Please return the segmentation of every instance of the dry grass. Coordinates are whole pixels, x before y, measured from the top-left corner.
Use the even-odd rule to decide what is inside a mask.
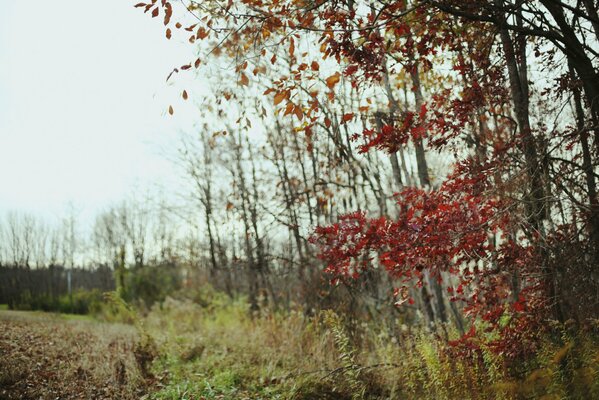
[[[0,399],[137,399],[143,394],[146,383],[140,374],[134,354],[137,337],[135,329],[130,326],[117,324],[105,324],[81,318],[73,319],[51,314],[8,311],[0,311]]]
[[[411,399],[511,399],[562,398],[581,399],[599,397],[599,347],[596,337],[580,335],[564,337],[558,340],[547,340],[538,356],[520,365],[519,371],[509,366],[505,360],[488,352],[477,360],[452,357],[445,343],[428,333],[414,331],[392,333],[373,324],[354,327],[351,335],[341,318],[330,312],[308,317],[293,311],[284,315],[265,312],[250,318],[247,305],[241,301],[231,302],[218,294],[201,305],[189,301],[168,299],[161,308],[154,308],[145,320],[146,328],[156,340],[162,356],[155,365],[155,372],[163,378],[152,398],[163,399],[189,398],[222,399]]]

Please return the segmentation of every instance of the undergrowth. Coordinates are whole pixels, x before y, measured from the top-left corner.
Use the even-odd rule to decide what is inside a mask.
[[[233,300],[206,287],[195,300],[184,296],[166,299],[160,306],[156,305],[143,320],[144,328],[155,343],[158,356],[153,364],[151,373],[157,377],[156,391],[149,397],[153,399],[291,399],[296,400],[319,399],[438,399],[578,399],[599,398],[599,342],[597,334],[597,321],[592,322],[593,327],[584,330],[558,326],[544,340],[535,356],[525,360],[509,360],[485,348],[475,356],[460,356],[436,333],[415,330],[394,332],[380,327],[375,324],[350,324],[331,309],[307,318],[300,310],[283,313],[262,312],[251,314],[248,305],[243,299]],[[457,337],[457,332],[450,332],[450,337]]]

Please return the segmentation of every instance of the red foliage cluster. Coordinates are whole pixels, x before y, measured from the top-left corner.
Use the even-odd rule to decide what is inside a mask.
[[[325,227],[318,227],[311,239],[321,250],[320,256],[327,264],[326,271],[333,276],[333,282],[343,279],[351,281],[359,279],[361,273],[379,264],[402,285],[395,292],[399,304],[414,301],[408,295],[410,287],[421,288],[425,271],[440,282],[444,280],[452,301],[463,301],[465,314],[473,319],[479,319],[488,325],[487,332],[497,333],[498,337],[490,341],[491,348],[508,355],[517,355],[527,347],[522,345],[524,340],[530,341],[536,333],[534,321],[538,321],[545,305],[538,300],[543,289],[534,275],[538,265],[537,255],[532,247],[510,237],[510,227],[514,225],[506,209],[507,203],[488,195],[489,182],[486,174],[467,176],[468,168],[460,168],[437,190],[429,191],[408,187],[396,196],[401,215],[393,220],[383,217],[370,219],[364,212],[357,212],[340,217],[339,222]],[[478,350],[478,340],[473,340],[474,333],[473,329],[463,339],[452,343],[463,345],[465,349]],[[513,294],[510,283],[516,275],[523,282],[516,300],[509,301]]]

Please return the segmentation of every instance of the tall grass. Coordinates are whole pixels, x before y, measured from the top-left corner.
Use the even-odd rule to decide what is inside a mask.
[[[152,398],[160,399],[177,398],[326,399],[474,399],[567,398],[578,399],[599,398],[599,343],[595,328],[583,330],[555,326],[555,334],[544,339],[540,350],[535,356],[525,360],[509,360],[485,348],[475,357],[458,356],[440,335],[422,330],[407,330],[391,331],[374,324],[350,324],[332,310],[308,317],[298,310],[283,314],[264,311],[252,315],[244,299],[233,300],[206,287],[201,293],[201,305],[185,297],[169,298],[160,306],[155,306],[144,320],[147,331],[155,340],[160,356],[152,368],[160,382]],[[450,332],[450,336],[458,337],[456,332]]]

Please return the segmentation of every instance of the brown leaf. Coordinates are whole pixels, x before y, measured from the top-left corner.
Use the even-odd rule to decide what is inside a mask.
[[[242,72],[239,83],[244,86],[248,86],[249,85],[249,81],[248,77],[244,74]]]
[[[294,39],[292,38],[290,38],[289,53],[290,57],[294,57],[295,46]]]
[[[285,110],[284,115],[287,115],[293,112],[295,107],[295,106],[292,102],[288,102]]]
[[[311,64],[311,67],[313,71],[319,71],[319,64],[315,61],[314,60]]]
[[[205,29],[201,27],[202,28],[199,28],[196,35],[196,39],[202,39],[206,38],[209,34],[209,32]]]
[[[299,107],[299,105],[295,107],[294,112],[296,116],[300,121],[303,120],[303,117],[304,115],[300,105]]]
[[[182,94],[182,98],[185,100],[189,99],[188,98],[188,92],[187,94],[186,90],[183,90]]]
[[[168,25],[168,24],[170,21],[172,14],[172,7],[170,3],[166,3],[165,10],[164,25]]]
[[[169,105],[168,113],[171,115],[173,115],[174,111],[172,105]]]
[[[166,38],[170,40],[171,38],[171,30],[169,27],[166,31]]]
[[[200,66],[201,60],[199,58],[195,61],[194,65],[196,69]]]
[[[333,89],[335,85],[339,82],[341,77],[339,72],[338,72],[333,75],[327,78],[326,81],[326,85],[331,89]]]
[[[274,97],[274,105],[277,105],[287,98],[287,92],[285,91],[281,91],[283,92],[277,92]]]
[[[152,16],[153,18],[158,16],[159,14],[159,10],[157,6],[152,12]]]
[[[147,6],[146,5],[146,3],[137,3],[137,5],[136,3],[134,7],[136,8],[143,7]]]

